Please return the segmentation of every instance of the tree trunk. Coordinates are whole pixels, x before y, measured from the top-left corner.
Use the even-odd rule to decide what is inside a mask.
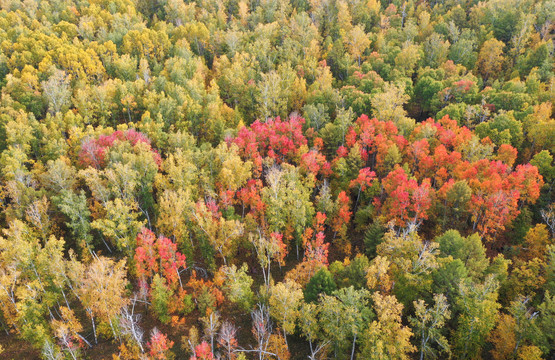
[[[355,333],[352,346],[351,357],[350,359],[353,360],[354,358],[355,348],[357,336]]]

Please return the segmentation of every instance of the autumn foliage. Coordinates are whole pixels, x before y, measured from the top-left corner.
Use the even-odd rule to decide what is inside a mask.
[[[555,157],[553,0],[428,1],[410,0],[313,1],[89,0],[0,0],[0,357],[23,359],[190,359],[197,360],[296,359],[487,359],[528,360],[555,359]]]

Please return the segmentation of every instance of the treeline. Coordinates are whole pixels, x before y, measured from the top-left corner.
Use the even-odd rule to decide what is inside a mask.
[[[555,0],[430,1],[324,0],[203,1],[163,0],[0,0],[0,328],[0,350],[6,358],[39,357],[46,359],[112,358],[117,359],[315,359],[549,359],[555,355],[555,182],[554,54]]]

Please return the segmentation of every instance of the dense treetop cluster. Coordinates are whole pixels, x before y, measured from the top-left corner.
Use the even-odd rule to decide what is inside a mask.
[[[555,354],[555,151],[554,0],[16,0],[0,0],[0,329],[0,356],[7,358],[80,359],[384,359],[483,358],[523,360],[551,359]]]

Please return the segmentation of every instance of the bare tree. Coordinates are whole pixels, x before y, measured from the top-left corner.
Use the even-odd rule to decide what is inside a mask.
[[[51,360],[62,360],[63,358],[62,354],[56,348],[54,344],[47,340],[46,340],[43,346],[43,348],[41,354],[42,355],[44,359]]]
[[[230,360],[233,358],[233,354],[238,345],[236,338],[237,329],[234,325],[227,321],[224,321],[220,329],[218,340],[218,343],[222,349],[223,348],[226,354],[228,360]]]
[[[128,306],[123,308],[119,316],[119,323],[122,335],[128,337],[137,344],[142,352],[144,351],[143,344],[144,331],[140,328],[139,323],[141,318],[141,314],[134,314],[135,304],[137,300],[137,296],[136,294],[132,302],[131,311]]]
[[[555,236],[555,202],[554,204],[550,204],[546,209],[542,209],[541,211],[541,215],[543,219],[546,224],[550,229],[552,233],[552,236]]]
[[[205,317],[200,318],[204,326],[204,332],[206,337],[210,339],[211,349],[212,353],[214,353],[214,338],[217,334],[219,328],[221,324],[220,320],[220,316],[218,312],[214,311]]]
[[[271,335],[272,331],[272,325],[268,308],[265,304],[258,304],[258,307],[251,313],[251,317],[253,322],[253,327],[252,331],[255,338],[257,342],[257,348],[256,350],[259,354],[259,360],[263,360],[265,357],[269,343],[269,339]]]

